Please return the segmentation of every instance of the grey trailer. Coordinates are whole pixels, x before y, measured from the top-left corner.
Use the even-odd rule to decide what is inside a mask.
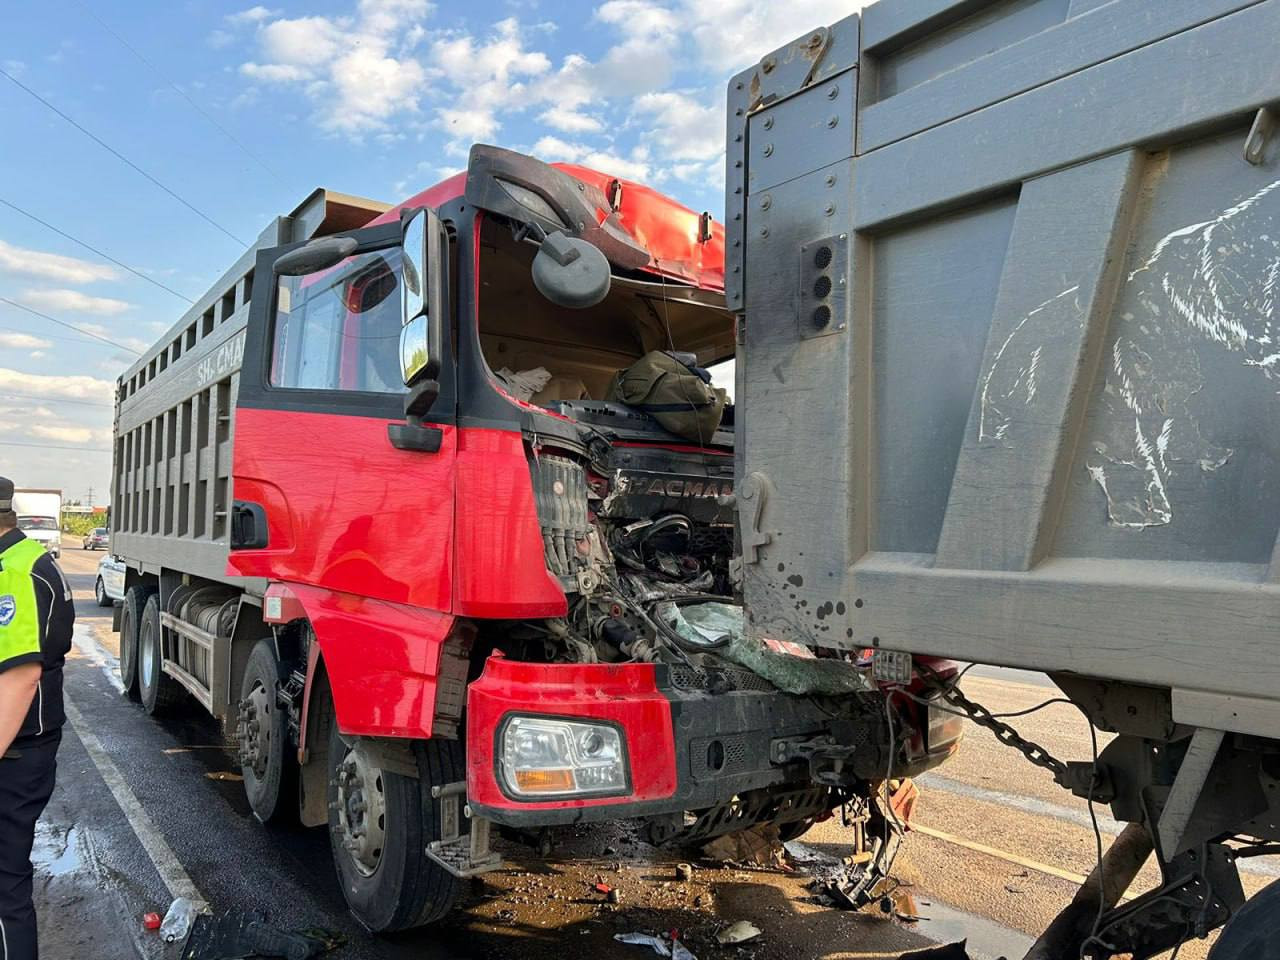
[[[1280,136],[1280,1],[1252,0],[886,0],[781,47],[729,82],[726,197],[728,305],[739,315],[738,446],[745,595],[756,634],[844,649],[875,648],[1047,671],[1102,729],[1120,732],[1095,776],[1060,775],[1079,792],[1109,798],[1117,818],[1146,824],[1166,876],[1162,900],[1139,900],[1110,918],[1109,938],[1142,956],[1225,920],[1242,901],[1225,837],[1280,840],[1280,636]],[[1209,905],[1188,905],[1187,877],[1213,884]]]

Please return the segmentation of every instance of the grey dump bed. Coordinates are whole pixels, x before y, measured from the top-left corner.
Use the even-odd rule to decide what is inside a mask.
[[[152,574],[163,569],[219,581],[233,581],[259,593],[262,585],[227,576],[228,516],[232,500],[232,453],[236,402],[257,250],[360,226],[389,207],[385,204],[320,189],[312,193],[291,215],[276,218],[249,249],[118,382],[114,433],[111,550],[134,568]]]
[[[858,16],[810,33],[734,79],[728,91],[728,301],[744,318],[738,375],[740,484],[747,596],[757,632],[845,648],[872,646],[1172,687],[1175,718],[1206,726],[1273,734],[1280,729],[1280,311],[1280,114],[1261,108],[1280,103],[1280,0],[883,0]]]

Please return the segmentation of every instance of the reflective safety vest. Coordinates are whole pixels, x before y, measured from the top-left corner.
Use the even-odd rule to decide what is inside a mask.
[[[43,544],[31,539],[22,539],[0,554],[0,667],[17,658],[26,658],[33,654],[41,654],[41,645],[39,616],[32,572],[35,563],[45,552]]]

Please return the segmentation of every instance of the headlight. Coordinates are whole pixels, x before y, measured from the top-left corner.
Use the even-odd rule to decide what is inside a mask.
[[[507,791],[514,796],[529,799],[563,796],[587,796],[626,793],[628,774],[622,734],[612,725],[541,717],[515,716],[506,722],[500,738],[499,772]]]

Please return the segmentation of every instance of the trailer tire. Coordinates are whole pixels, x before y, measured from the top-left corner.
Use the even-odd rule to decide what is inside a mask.
[[[140,700],[138,672],[138,648],[140,627],[144,609],[148,599],[155,592],[153,588],[143,585],[134,585],[125,592],[122,605],[120,637],[119,671],[124,692],[127,697],[135,702]]]
[[[330,842],[336,869],[346,902],[354,916],[371,932],[391,932],[425,925],[443,918],[452,910],[463,889],[463,882],[425,855],[425,847],[441,833],[440,801],[431,796],[431,787],[465,779],[462,745],[455,740],[385,741],[343,737],[335,721],[330,729],[328,801]],[[368,816],[361,839],[353,838],[349,811],[355,791],[360,791],[365,811],[355,816]],[[405,772],[394,772],[376,765],[390,757]],[[370,846],[370,830],[376,830],[377,848]],[[381,809],[381,825],[375,824],[373,815]]]
[[[138,635],[138,686],[143,707],[149,715],[163,715],[179,702],[183,693],[182,687],[163,671],[163,639],[158,596],[153,594],[148,597],[141,617]]]
[[[237,737],[245,792],[255,816],[262,822],[283,822],[297,817],[297,770],[296,753],[289,748],[288,711],[280,707],[276,697],[277,683],[285,678],[287,672],[276,656],[275,646],[272,638],[264,638],[255,643],[245,667],[240,692]]]
[[[1252,897],[1228,922],[1208,955],[1208,960],[1280,960],[1280,880],[1275,880]]]

